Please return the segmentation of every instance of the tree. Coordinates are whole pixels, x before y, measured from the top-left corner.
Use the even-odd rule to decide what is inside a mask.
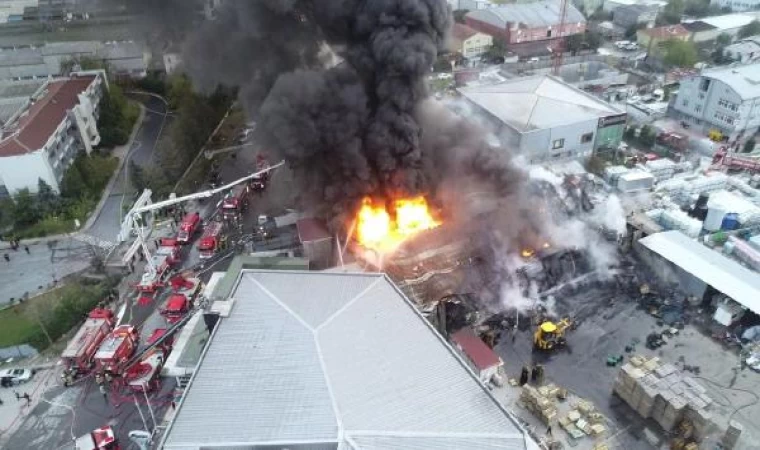
[[[623,137],[625,141],[631,141],[635,139],[636,129],[634,126],[629,126],[625,129]]]
[[[573,54],[582,49],[584,41],[583,34],[576,34],[565,37],[565,46],[566,50],[572,52]]]
[[[721,33],[716,39],[716,47],[711,56],[714,63],[719,65],[732,63],[734,59],[726,54],[725,49],[731,43],[732,39],[730,35],[726,33]]]
[[[76,199],[84,197],[87,193],[87,187],[81,174],[76,164],[73,164],[65,171],[62,182],[62,196],[71,199]]]
[[[756,143],[755,139],[754,138],[750,138],[744,143],[742,151],[745,153],[749,153],[753,151],[755,147]]]
[[[760,34],[760,21],[754,19],[753,21],[741,28],[738,33],[737,38],[741,39]]]
[[[60,200],[57,194],[53,191],[52,187],[41,178],[39,178],[38,183],[37,202],[43,216],[57,212],[60,205]]]
[[[588,48],[594,50],[598,49],[603,43],[603,39],[600,33],[592,31],[585,32],[585,40]]]
[[[724,47],[730,45],[732,41],[732,38],[730,34],[726,33],[722,33],[716,37],[716,45]]]
[[[654,145],[656,137],[655,132],[647,124],[641,127],[639,134],[639,141],[643,146],[647,147],[651,147]]]
[[[680,23],[685,10],[685,5],[684,0],[669,0],[667,4],[663,9],[662,12],[658,18],[662,20],[666,24],[676,24]]]
[[[18,191],[14,198],[14,207],[13,214],[15,225],[18,227],[28,226],[33,224],[42,218],[42,214],[35,198],[26,187]]]
[[[493,37],[492,45],[489,47],[484,56],[491,60],[499,58],[503,58],[507,53],[507,48],[506,43],[503,38],[496,36]]]
[[[698,56],[696,46],[691,42],[683,41],[675,39],[671,39],[665,43],[665,54],[663,60],[668,66],[675,67],[689,68],[694,66],[698,60]]]
[[[469,14],[469,10],[465,9],[458,9],[453,11],[453,16],[456,23],[464,24],[465,22],[465,17],[468,12]]]
[[[147,187],[144,169],[131,160],[130,159],[128,168],[129,172],[130,180],[132,187],[138,191],[141,191]]]
[[[687,0],[684,10],[684,14],[695,17],[704,17],[710,14],[710,0]]]
[[[118,145],[124,145],[128,140],[135,118],[128,116],[129,104],[120,87],[116,85],[112,84],[108,90],[103,96],[100,102],[100,113],[97,126],[101,137],[100,146],[108,148]]]

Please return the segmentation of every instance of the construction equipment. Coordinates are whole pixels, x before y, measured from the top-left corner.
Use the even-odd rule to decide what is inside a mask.
[[[134,354],[137,349],[139,341],[139,334],[137,328],[131,325],[122,325],[115,328],[106,338],[100,346],[94,357],[98,371],[103,374],[112,375],[116,375],[120,373],[124,365]]]
[[[203,234],[198,244],[199,256],[202,259],[208,259],[213,257],[222,246],[222,234],[223,224],[220,222],[211,222],[205,229]]]
[[[176,240],[181,244],[185,244],[189,243],[193,235],[198,229],[201,222],[201,218],[199,212],[195,212],[186,215],[180,224],[179,229]]]
[[[61,375],[64,386],[69,386],[77,377],[86,373],[93,369],[95,362],[93,358],[100,345],[113,328],[114,324],[114,318],[112,310],[97,308],[90,312],[85,322],[68,344],[61,357],[64,368]]]
[[[109,426],[105,426],[96,429],[89,433],[76,439],[74,445],[75,450],[120,450],[121,448],[116,439],[113,429]]]
[[[548,320],[541,323],[534,333],[534,348],[538,350],[550,351],[565,345],[566,341],[564,335],[566,330],[572,325],[568,318],[564,318],[556,323]]]
[[[560,10],[557,39],[555,40],[555,44],[552,50],[552,75],[556,76],[560,76],[560,69],[563,64],[564,51],[565,47],[565,28],[567,15],[567,11],[569,0],[560,0]]]
[[[708,138],[713,141],[716,142],[721,142],[725,140],[725,138],[724,134],[720,131],[716,129],[711,129],[708,133]]]

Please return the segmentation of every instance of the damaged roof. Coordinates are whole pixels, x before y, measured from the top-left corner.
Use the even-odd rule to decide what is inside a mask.
[[[229,316],[220,319],[165,437],[162,449],[177,450],[225,447],[351,449],[536,449],[535,444],[491,395],[460,358],[384,274],[353,274],[316,272],[243,270],[230,297],[235,300]]]

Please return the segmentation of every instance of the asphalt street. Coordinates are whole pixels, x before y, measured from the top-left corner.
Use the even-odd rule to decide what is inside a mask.
[[[113,189],[96,219],[86,234],[107,245],[115,242],[120,229],[124,205],[129,205],[136,192],[130,183],[129,168],[129,163],[125,163],[119,173]],[[155,148],[159,137],[172,118],[166,115],[167,110],[165,104],[157,98],[150,96],[139,95],[131,97],[142,102],[146,109],[144,118],[142,123],[129,152],[129,159],[145,169],[152,163]]]

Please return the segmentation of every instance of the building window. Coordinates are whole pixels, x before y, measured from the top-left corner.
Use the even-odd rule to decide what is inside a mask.
[[[701,112],[701,105],[696,105],[694,109],[697,113]]]
[[[551,37],[552,35],[552,31],[550,28],[548,31],[547,29],[546,37]]]
[[[700,90],[704,92],[708,91],[710,84],[711,79],[703,79],[700,85]]]
[[[687,99],[684,99],[682,103],[683,106],[686,107],[690,104],[689,103]]]
[[[581,136],[581,143],[588,143],[592,141],[593,139],[593,133],[586,133]]]
[[[564,139],[556,139],[558,140],[554,140],[553,143],[552,148],[555,149],[560,149],[564,147]]]

